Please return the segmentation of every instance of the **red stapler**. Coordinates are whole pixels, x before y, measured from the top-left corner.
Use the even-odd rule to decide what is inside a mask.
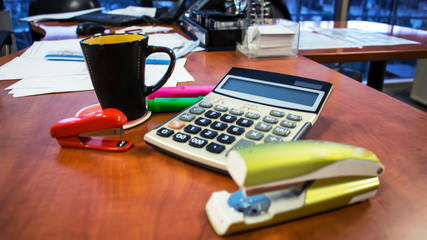
[[[126,116],[120,111],[116,109],[109,108],[81,117],[75,117],[64,119],[58,122],[51,127],[50,132],[51,136],[57,139],[58,143],[62,146],[67,147],[73,147],[95,149],[113,151],[127,151],[132,145],[130,141],[118,139],[109,139],[103,137],[118,136],[122,136],[124,132],[123,128],[123,124],[127,122]]]

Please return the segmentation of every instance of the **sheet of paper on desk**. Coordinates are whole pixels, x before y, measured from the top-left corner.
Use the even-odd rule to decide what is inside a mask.
[[[66,40],[42,41],[34,42],[32,46],[21,56],[24,57],[31,57],[43,59],[46,55],[51,54],[61,55],[65,56],[69,55],[76,56],[83,56],[83,54],[79,43],[82,39],[70,39]],[[183,57],[190,52],[195,50],[199,45],[199,40],[195,41],[189,40],[177,33],[169,33],[165,34],[153,34],[149,35],[149,45],[162,46],[167,47],[173,50],[177,58]],[[156,54],[158,53],[150,55],[149,59],[169,59],[165,54]],[[154,28],[151,26],[147,26],[149,29]]]
[[[174,28],[169,27],[159,26],[155,26],[149,25],[151,26],[131,26],[120,29],[115,31],[115,33],[123,33],[136,32],[140,32],[148,34],[152,33],[161,32],[166,32],[171,30]]]
[[[21,18],[18,20],[22,21],[26,21],[30,22],[32,21],[51,20],[55,19],[58,20],[63,20],[72,18],[80,15],[98,11],[99,11],[105,8],[94,8],[92,9],[77,11],[61,13],[58,13],[44,14],[32,16]]]
[[[15,97],[19,97],[52,93],[78,91],[94,90],[84,62],[54,61],[46,61],[44,60],[19,57],[0,68],[0,72],[1,80],[14,79],[23,79],[5,89],[12,91],[8,92]],[[194,81],[194,79],[184,67],[186,61],[185,57],[177,60],[175,69],[165,86],[176,86],[178,82]],[[154,85],[163,75],[168,65],[160,65],[148,64],[146,67],[146,85]],[[71,64],[75,68],[70,68]],[[29,66],[27,69],[25,66]]]
[[[168,47],[173,50],[177,58],[183,57],[192,51],[199,46],[199,41],[192,41],[187,39],[181,35],[177,33],[167,33],[163,34],[155,34],[149,35],[149,45],[162,46]],[[164,54],[159,54],[155,53],[155,54],[150,55],[149,59],[160,59],[169,58]]]
[[[127,6],[129,7],[118,9],[116,9],[108,12],[108,14],[126,15],[133,16],[148,16],[154,18],[156,14],[156,8],[150,7],[145,7]]]
[[[68,76],[46,77],[25,78],[6,88],[6,90],[10,90],[8,94],[13,94],[14,97],[19,97],[45,94],[54,93],[64,92],[81,91],[93,90],[93,86],[90,79],[89,75],[72,75]]]
[[[374,32],[359,30],[361,29],[348,29],[344,28],[330,29],[316,29],[302,29],[300,32],[299,49],[317,49],[340,48],[361,48],[367,46],[382,46],[404,44],[420,44],[418,42]]]
[[[65,40],[47,41],[36,42],[25,52],[21,56],[14,59],[1,67],[0,68],[0,80],[7,80],[22,79],[21,81],[7,88],[16,97],[35,95],[60,92],[81,91],[89,90],[93,89],[85,63],[81,57],[79,61],[49,61],[45,60],[45,56],[49,54],[53,54],[73,56],[82,56],[82,52],[79,43],[80,39]],[[186,58],[179,58],[176,63],[174,71],[165,86],[176,86],[178,82],[195,81],[185,68]],[[162,77],[168,66],[164,64],[146,64],[146,85],[153,85]],[[171,39],[168,35],[161,38],[163,41],[156,42],[156,37],[153,37],[152,45],[159,45],[166,44],[163,38],[170,39],[173,44],[181,46],[193,41],[183,42],[179,35],[172,35]],[[180,42],[179,44],[172,41],[172,38]],[[178,54],[179,49],[175,49]],[[180,56],[185,55],[182,52]]]
[[[193,51],[199,51],[204,49],[199,48],[200,42],[199,40],[189,40],[178,33],[158,33],[154,34],[149,34],[149,45],[162,46],[167,47],[173,50],[177,58],[182,57]],[[164,31],[161,26],[133,26],[127,27],[116,31],[116,33],[135,32],[141,32],[146,34],[155,32]],[[151,59],[168,59],[163,55],[158,54],[154,54],[149,57]]]
[[[0,68],[0,80],[9,80],[26,78],[41,77],[48,77],[87,74],[87,70],[85,62],[69,61],[46,61],[42,59],[35,58],[17,57]]]
[[[54,53],[63,54],[79,55],[83,56],[81,48],[79,43],[82,39],[65,39],[67,40],[44,41],[37,41],[32,44],[31,47],[22,54],[21,57],[27,57],[43,59],[46,55]]]

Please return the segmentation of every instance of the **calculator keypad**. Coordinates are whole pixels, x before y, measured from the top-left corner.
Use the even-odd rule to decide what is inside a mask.
[[[186,144],[197,149],[204,149],[209,153],[219,154],[237,147],[267,142],[289,141],[292,140],[287,138],[303,119],[301,115],[296,114],[274,109],[263,115],[255,111],[245,110],[235,107],[226,106],[223,101],[201,101],[184,112],[179,114],[177,118],[172,120],[165,126],[157,130],[157,135],[166,138],[172,137],[174,142]]]

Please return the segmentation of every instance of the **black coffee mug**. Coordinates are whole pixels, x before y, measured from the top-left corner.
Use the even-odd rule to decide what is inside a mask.
[[[96,94],[102,109],[111,108],[115,108],[123,112],[129,121],[135,120],[144,116],[147,111],[146,97],[161,88],[172,74],[176,60],[175,55],[171,49],[164,47],[148,45],[148,36],[144,34],[112,34],[96,36],[83,39],[80,43],[84,56]],[[168,54],[170,58],[170,63],[166,72],[160,80],[156,84],[149,86],[145,86],[145,65],[146,59],[151,53],[162,52]]]

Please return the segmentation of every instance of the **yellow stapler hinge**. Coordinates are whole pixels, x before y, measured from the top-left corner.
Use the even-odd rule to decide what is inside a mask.
[[[366,200],[374,196],[379,185],[379,176],[383,173],[384,169],[375,155],[367,149],[336,143],[317,141],[297,141],[291,142],[273,143],[246,147],[230,152],[227,161],[227,168],[234,181],[238,184],[241,190],[231,194],[225,191],[214,192],[206,205],[206,211],[209,219],[215,231],[220,235],[226,235],[279,223],[340,207]]]

